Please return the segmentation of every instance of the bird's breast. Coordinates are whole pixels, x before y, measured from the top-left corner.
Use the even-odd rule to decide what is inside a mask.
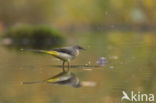
[[[74,56],[64,53],[59,53],[59,58],[65,61],[69,61],[74,58]]]
[[[75,55],[78,56],[79,54],[79,50],[76,50],[76,51]]]

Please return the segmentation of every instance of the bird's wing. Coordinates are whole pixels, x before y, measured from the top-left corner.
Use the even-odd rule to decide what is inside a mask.
[[[73,55],[73,51],[72,48],[60,48],[58,49],[52,49],[55,51],[68,54]]]

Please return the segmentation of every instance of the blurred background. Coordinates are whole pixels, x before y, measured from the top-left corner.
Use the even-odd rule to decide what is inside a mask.
[[[24,24],[39,25],[39,24],[43,25],[43,24],[55,27],[61,29],[70,30],[77,29],[75,30],[83,29],[85,30],[89,28],[95,30],[100,29],[108,29],[106,30],[113,29],[139,29],[143,30],[150,29],[154,30],[156,20],[156,16],[155,12],[156,8],[156,5],[154,0],[118,0],[120,1],[112,0],[81,0],[76,2],[72,0],[63,1],[53,0],[14,0],[10,1],[6,0],[1,0],[0,3],[0,23],[1,31],[10,27]]]
[[[80,0],[78,1],[72,0],[0,0],[0,83],[0,103],[53,103],[120,103],[123,90],[129,93],[133,90],[137,93],[139,91],[142,93],[156,93],[156,75],[155,77],[156,70],[156,34],[156,1],[154,0]],[[21,85],[21,82],[26,81],[33,81],[44,80],[61,72],[61,62],[48,55],[44,55],[25,51],[19,51],[26,48],[37,49],[50,49],[65,46],[74,45],[78,44],[87,49],[86,51],[81,53],[79,57],[71,62],[72,66],[71,71],[82,81],[93,81],[98,84],[94,87],[87,87],[75,88],[68,86],[63,86],[50,84]],[[101,66],[97,61],[102,57],[106,58],[107,64]],[[123,103],[131,103],[124,99]]]

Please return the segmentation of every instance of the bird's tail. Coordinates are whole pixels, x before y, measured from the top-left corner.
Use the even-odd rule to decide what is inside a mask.
[[[27,51],[35,52],[48,54],[55,56],[58,56],[60,54],[56,51],[50,50],[40,50],[30,49],[25,50]],[[22,49],[20,50],[24,50],[25,49]]]
[[[20,84],[38,84],[44,82],[42,81],[34,81],[30,82],[23,82]]]
[[[54,83],[59,81],[59,78],[51,78],[46,80],[40,81],[31,81],[25,82],[21,82],[21,84],[34,84],[47,83]]]

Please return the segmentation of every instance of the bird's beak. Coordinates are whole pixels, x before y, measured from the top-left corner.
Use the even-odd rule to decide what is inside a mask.
[[[85,48],[81,48],[81,50],[87,50]]]

